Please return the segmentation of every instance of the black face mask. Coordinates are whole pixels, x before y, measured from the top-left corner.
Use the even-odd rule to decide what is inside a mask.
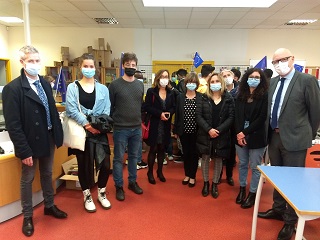
[[[136,71],[136,69],[134,68],[125,68],[124,70],[126,75],[130,76],[131,77],[132,75],[133,77]]]

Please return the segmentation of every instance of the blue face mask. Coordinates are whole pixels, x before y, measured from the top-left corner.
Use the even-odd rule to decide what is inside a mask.
[[[178,79],[176,77],[172,77],[171,80],[173,82],[174,82]]]
[[[95,74],[95,69],[93,68],[82,68],[82,70],[81,70],[83,75],[87,78],[92,78]]]
[[[260,84],[260,80],[258,79],[252,78],[248,78],[247,82],[249,86],[250,87],[254,87],[255,88]]]
[[[217,91],[221,90],[221,83],[211,83],[210,85],[210,89],[213,91]]]
[[[187,89],[192,91],[196,89],[196,83],[187,83],[186,86]]]

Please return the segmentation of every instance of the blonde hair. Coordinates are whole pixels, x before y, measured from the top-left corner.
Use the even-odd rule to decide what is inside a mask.
[[[225,82],[223,76],[222,78],[221,74],[215,73],[213,73],[211,77],[208,80],[207,84],[208,86],[206,91],[206,95],[210,98],[213,96],[213,92],[210,88],[210,83],[213,76],[217,76],[221,84],[220,94],[222,95],[224,92],[226,88]]]

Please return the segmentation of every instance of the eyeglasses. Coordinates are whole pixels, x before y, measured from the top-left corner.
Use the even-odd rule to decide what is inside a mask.
[[[290,57],[293,57],[291,56],[287,56],[289,57],[281,58],[282,59],[272,61],[271,63],[274,65],[278,64],[280,62],[287,62],[288,61]]]

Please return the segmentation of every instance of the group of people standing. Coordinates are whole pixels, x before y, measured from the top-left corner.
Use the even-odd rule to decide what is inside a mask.
[[[181,78],[177,86],[170,81],[170,72],[164,69],[156,73],[152,88],[148,89],[144,102],[144,84],[134,77],[137,68],[138,60],[134,53],[124,53],[122,61],[124,75],[111,83],[108,88],[94,79],[96,67],[92,54],[83,54],[80,63],[82,78],[68,85],[66,100],[66,114],[86,129],[87,136],[84,151],[69,148],[69,154],[76,154],[79,171],[78,175],[84,197],[83,201],[85,210],[89,212],[95,212],[96,208],[90,191],[94,185],[93,172],[99,171],[97,200],[103,209],[111,209],[111,204],[106,195],[106,187],[110,172],[110,148],[107,134],[92,125],[87,116],[110,115],[113,120],[113,138],[114,146],[113,175],[116,191],[116,200],[125,201],[123,174],[123,161],[125,152],[128,152],[128,189],[137,194],[143,194],[143,189],[137,184],[137,164],[141,159],[141,110],[150,114],[150,127],[149,138],[144,141],[149,145],[147,178],[150,184],[156,184],[153,169],[157,158],[157,178],[162,182],[166,182],[163,170],[163,162],[167,148],[171,140],[171,132],[181,141],[184,164],[184,177],[181,184],[195,187],[198,162],[200,158],[203,182],[202,195],[218,198],[219,194],[218,185],[221,180],[223,161],[226,162],[227,183],[233,186],[232,170],[235,162],[235,148],[239,159],[239,177],[240,189],[235,201],[243,208],[253,207],[260,174],[256,167],[261,164],[266,147],[268,144],[271,164],[277,166],[304,166],[306,151],[315,136],[320,123],[320,93],[317,81],[313,76],[298,72],[293,68],[294,56],[288,49],[281,48],[274,53],[272,62],[279,76],[271,79],[270,86],[264,72],[256,68],[248,69],[240,80],[240,72],[225,70],[216,74],[212,66],[204,65],[202,69],[202,79],[192,72]],[[39,162],[41,184],[45,203],[44,214],[64,219],[68,215],[54,205],[52,183],[52,167],[54,148],[62,145],[63,134],[61,124],[49,84],[39,75],[40,67],[40,58],[38,50],[31,46],[25,46],[20,51],[21,75],[3,88],[3,107],[6,126],[15,148],[15,155],[22,160],[21,199],[24,217],[22,231],[27,237],[34,233],[32,202],[32,185],[35,169],[35,163]],[[278,240],[291,239],[298,216],[275,189],[273,209],[259,213],[259,217],[284,220],[285,224],[278,236]],[[211,188],[209,172],[210,160],[214,161]],[[249,167],[252,171],[249,192],[246,191]],[[173,130],[171,126],[173,114],[174,118]]]

